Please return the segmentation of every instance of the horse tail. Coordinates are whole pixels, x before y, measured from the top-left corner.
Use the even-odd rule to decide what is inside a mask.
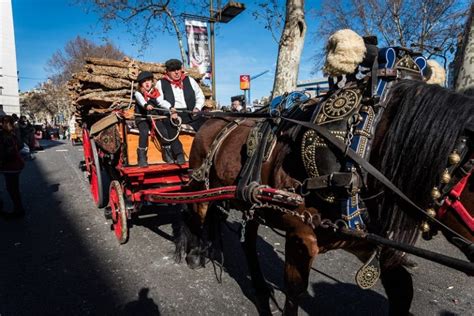
[[[447,164],[448,156],[452,151],[456,141],[463,132],[474,114],[473,99],[466,96],[441,87],[437,85],[430,85],[420,81],[406,80],[395,84],[387,100],[387,115],[392,119],[379,148],[374,148],[377,157],[381,157],[375,164],[384,175],[406,194],[409,198],[422,207],[428,207],[432,201],[430,192],[439,182],[439,176]],[[371,218],[376,218],[378,225],[376,232],[393,240],[411,245],[415,243],[419,235],[419,227],[422,217],[404,204],[392,193],[386,192],[378,209],[372,211]],[[384,250],[384,256],[388,265],[403,264],[405,260],[400,252],[391,250]],[[376,183],[376,190],[383,190],[382,184]]]

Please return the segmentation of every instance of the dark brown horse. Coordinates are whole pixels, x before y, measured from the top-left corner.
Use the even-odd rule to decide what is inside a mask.
[[[435,186],[457,139],[464,133],[474,113],[473,99],[437,86],[413,81],[406,81],[398,84],[392,89],[391,96],[385,104],[386,110],[375,134],[371,162],[411,199],[420,206],[427,207],[430,201],[430,190]],[[347,239],[319,226],[319,219],[337,220],[341,215],[328,203],[320,199],[318,194],[312,193],[305,197],[305,206],[293,211],[300,212],[309,212],[314,220],[315,229],[296,216],[270,208],[259,209],[255,216],[264,220],[266,224],[286,232],[284,281],[286,290],[284,314],[297,315],[298,299],[307,290],[309,273],[314,259],[318,254],[334,249],[344,249],[354,254],[365,263],[376,247],[366,242]],[[368,186],[363,195],[377,197],[366,200],[368,211],[367,227],[368,231],[412,246],[418,238],[420,225],[423,219],[415,213],[375,180],[369,177]],[[308,177],[301,156],[301,144],[306,128],[288,123],[277,136],[277,142],[271,156],[262,166],[262,183],[275,188],[299,192],[302,182]],[[381,271],[381,280],[388,298],[390,314],[397,315],[408,314],[413,294],[412,279],[405,267],[408,263],[403,253],[383,248],[380,255]],[[234,185],[246,158],[245,152],[246,140],[252,127],[256,124],[255,120],[247,119],[228,136],[216,154],[209,178],[211,187]],[[215,205],[197,204],[191,206],[190,216],[177,241],[178,259],[183,250],[186,254],[186,262],[193,268],[202,265],[209,246],[203,228],[206,221],[216,209]],[[262,314],[270,314],[269,300],[270,291],[260,269],[256,249],[256,241],[259,222],[254,220],[246,224],[244,249],[257,299],[257,307]],[[204,161],[214,139],[229,121],[225,119],[210,119],[199,131],[194,141],[190,159],[190,168],[198,168]],[[472,232],[456,214],[448,211],[442,221],[470,241],[474,240]],[[474,182],[472,180],[460,199],[473,217],[474,201]],[[293,118],[308,121],[312,118],[315,106],[308,104],[294,113]],[[249,206],[235,201],[233,207],[245,211]],[[472,253],[465,249],[466,255],[472,259]],[[202,189],[201,184],[195,182],[196,188]]]

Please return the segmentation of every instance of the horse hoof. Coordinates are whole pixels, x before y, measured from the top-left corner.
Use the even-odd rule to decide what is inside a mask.
[[[204,267],[204,266],[202,263],[202,261],[199,255],[188,254],[186,257],[186,262],[189,268],[194,269],[192,270],[198,269]]]

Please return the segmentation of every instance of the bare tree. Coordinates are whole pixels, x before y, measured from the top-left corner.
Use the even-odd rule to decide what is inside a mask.
[[[455,44],[457,34],[462,33],[463,21],[466,15],[468,4],[468,0],[323,0],[320,10],[316,11],[315,15],[320,21],[316,34],[316,39],[326,41],[329,35],[339,29],[350,28],[362,35],[377,35],[380,43],[383,46],[392,46],[413,47],[431,57],[433,55],[440,56],[445,59],[450,50]],[[323,60],[323,52],[316,55],[316,66],[320,67]]]
[[[36,89],[35,89],[22,95],[21,101],[22,111],[30,116],[34,121],[39,122],[49,121],[60,116],[67,121],[72,115],[74,110],[70,101],[68,91],[64,84],[56,84],[49,80],[39,85]]]
[[[45,99],[45,94],[38,90],[28,92],[20,94],[20,101],[22,113],[28,116],[35,122],[46,122],[50,120],[54,113],[50,113],[47,107],[47,102]]]
[[[126,55],[109,41],[101,45],[98,45],[84,38],[78,36],[65,45],[64,49],[56,51],[48,61],[46,70],[51,73],[50,77],[47,81],[42,83],[33,91],[24,96],[22,104],[22,109],[28,113],[34,119],[38,119],[53,118],[58,115],[62,115],[66,120],[70,117],[73,111],[66,84],[72,78],[72,74],[81,70],[85,63],[86,57],[94,57],[116,59],[121,59]]]
[[[65,45],[64,50],[59,50],[52,55],[47,64],[46,70],[51,73],[52,73],[51,78],[54,83],[58,85],[64,84],[71,79],[72,74],[79,71],[85,63],[85,58],[90,57],[94,57],[116,59],[121,59],[126,55],[109,41],[102,45],[98,45],[84,38],[77,36],[75,39],[70,41]]]
[[[284,1],[280,0],[268,0],[256,3],[257,9],[252,12],[253,17],[264,24],[264,28],[270,31],[272,37],[276,44],[280,43],[278,39],[282,30],[283,25],[285,18],[285,6]]]
[[[182,14],[192,7],[194,12],[187,13],[202,13],[208,6],[205,4],[209,1],[199,0],[135,0],[127,1],[105,0],[76,0],[76,2],[88,5],[88,8],[99,14],[105,29],[109,30],[115,22],[126,26],[131,34],[135,36],[140,43],[142,49],[148,46],[151,40],[155,38],[156,34],[166,32],[176,35],[183,63],[187,65],[187,60],[183,42],[183,38],[181,30],[179,26],[183,18]]]

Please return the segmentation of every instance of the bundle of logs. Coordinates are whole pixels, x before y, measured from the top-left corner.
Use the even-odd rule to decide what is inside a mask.
[[[164,64],[156,63],[148,63],[132,60],[126,57],[122,61],[100,58],[93,58],[91,57],[86,59],[86,63],[80,72],[73,74],[72,79],[68,82],[68,86],[72,103],[76,110],[75,112],[76,120],[79,126],[90,117],[94,117],[95,120],[108,114],[115,109],[122,108],[130,108],[134,106],[135,102],[131,95],[136,88],[136,79],[140,71],[148,71],[153,73],[156,80],[161,79],[165,73],[165,69]],[[211,95],[211,91],[208,86],[202,84],[201,81],[203,76],[198,70],[194,69],[186,69],[186,73],[200,84],[206,98],[209,99]]]

